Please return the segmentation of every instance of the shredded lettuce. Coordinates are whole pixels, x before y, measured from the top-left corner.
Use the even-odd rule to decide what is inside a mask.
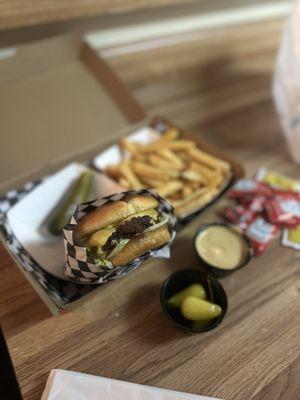
[[[109,269],[113,268],[113,266],[111,262],[105,258],[105,252],[102,251],[101,248],[94,248],[90,250],[88,248],[88,250],[92,255],[95,264],[100,266],[101,267]]]
[[[108,260],[100,259],[96,257],[94,259],[95,264],[100,266],[101,267],[109,269],[112,269],[113,267],[112,263]]]
[[[163,213],[162,213],[156,223],[145,230],[143,233],[149,232],[158,228],[163,225],[169,220],[169,216],[167,214]]]
[[[116,245],[112,251],[107,257],[109,259],[113,258],[116,255],[122,250],[129,241],[131,239],[121,239]]]

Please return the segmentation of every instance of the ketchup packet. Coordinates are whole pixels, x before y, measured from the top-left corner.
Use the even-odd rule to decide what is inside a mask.
[[[252,198],[252,199],[248,204],[248,209],[253,213],[260,213],[264,211],[264,207],[266,203],[266,199],[267,200],[265,196],[259,195],[261,196],[256,196]]]
[[[239,227],[243,230],[246,230],[250,223],[255,219],[256,215],[256,214],[251,211],[240,205],[235,205],[237,206],[230,206],[226,207],[223,211],[223,217],[231,223],[238,226]]]
[[[273,188],[274,196],[280,196],[281,198],[290,199],[300,200],[300,194],[299,192],[289,191],[290,190],[277,189]]]
[[[241,205],[245,208],[248,208],[251,203],[253,199],[253,195],[248,195],[250,196],[246,196],[237,198],[236,199],[240,205]]]
[[[268,220],[272,223],[276,224],[290,227],[294,227],[300,224],[300,200],[292,198],[286,198],[277,196],[272,199],[269,199],[266,203],[265,208]]]
[[[279,230],[278,226],[271,224],[261,217],[257,217],[248,227],[245,233],[252,245],[253,250],[255,257],[263,253],[269,245],[271,241],[275,236]]]
[[[235,198],[239,199],[241,198],[245,198],[249,199],[249,197],[259,196],[263,196],[268,197],[273,195],[272,189],[268,187],[265,183],[258,182],[254,180],[250,179],[240,179],[242,180],[238,180],[229,193],[230,198]]]

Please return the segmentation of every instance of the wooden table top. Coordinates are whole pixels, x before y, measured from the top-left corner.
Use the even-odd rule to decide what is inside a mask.
[[[185,0],[122,0],[122,2],[99,0],[89,0],[88,2],[84,0],[62,0],[53,2],[52,0],[45,0],[42,2],[37,2],[34,0],[23,0],[0,0],[0,29],[15,28],[40,24],[45,24],[53,22],[70,20],[85,17],[94,17],[98,15],[107,15],[113,13],[119,13],[132,12],[143,9],[148,10],[154,7],[160,7],[188,2]]]
[[[294,400],[299,399],[300,383],[300,286],[299,253],[280,246],[279,239],[274,240],[269,250],[244,268],[221,280],[230,300],[228,314],[218,329],[202,334],[186,334],[174,328],[163,314],[160,307],[159,294],[162,281],[175,270],[186,267],[197,267],[197,260],[192,248],[192,238],[196,229],[202,222],[216,220],[216,210],[223,206],[219,202],[181,231],[173,246],[171,260],[149,260],[136,272],[107,286],[78,309],[54,318],[14,264],[5,250],[1,247],[0,317],[25,400],[36,400],[40,398],[50,369],[61,368],[139,383],[226,399],[245,400]],[[110,62],[149,112],[166,116],[182,127],[198,132],[209,141],[221,147],[245,166],[247,176],[251,176],[259,166],[264,165],[295,177],[300,169],[289,158],[272,104],[270,88],[273,65],[281,31],[281,20],[213,32],[213,36],[200,36],[191,42],[161,49],[114,58]]]

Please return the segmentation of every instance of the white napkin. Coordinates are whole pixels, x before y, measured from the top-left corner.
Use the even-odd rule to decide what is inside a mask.
[[[169,390],[156,388],[132,383],[115,380],[76,372],[55,369],[50,372],[41,400],[209,400],[218,400],[212,398]]]
[[[286,22],[278,55],[275,71],[273,85],[273,94],[275,103],[283,130],[291,155],[296,162],[300,164],[300,2],[299,0],[294,3],[293,11]]]

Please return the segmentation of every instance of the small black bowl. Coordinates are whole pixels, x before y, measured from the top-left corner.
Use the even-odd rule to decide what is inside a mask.
[[[162,286],[160,296],[162,309],[165,314],[173,323],[177,327],[190,332],[205,332],[215,328],[221,323],[227,311],[228,303],[226,294],[220,283],[214,278],[206,273],[206,272],[194,269],[184,269],[176,272],[169,276],[164,282]],[[167,302],[172,296],[194,283],[199,283],[203,285],[207,294],[207,300],[215,303],[221,306],[222,310],[222,314],[218,317],[213,319],[209,325],[195,328],[193,326],[193,322],[183,317],[179,308],[171,307]]]
[[[235,229],[229,224],[218,222],[203,224],[197,231],[195,235],[193,240],[194,246],[195,251],[200,261],[200,265],[202,269],[203,269],[215,277],[220,278],[226,276],[247,265],[253,256],[253,251],[252,246],[249,240],[245,234],[236,230],[235,231],[240,234],[242,238],[245,242],[248,248],[248,250],[244,261],[237,267],[233,269],[223,269],[212,265],[206,262],[200,255],[197,250],[196,245],[196,240],[199,234],[209,227],[214,226],[224,226],[228,228]]]

